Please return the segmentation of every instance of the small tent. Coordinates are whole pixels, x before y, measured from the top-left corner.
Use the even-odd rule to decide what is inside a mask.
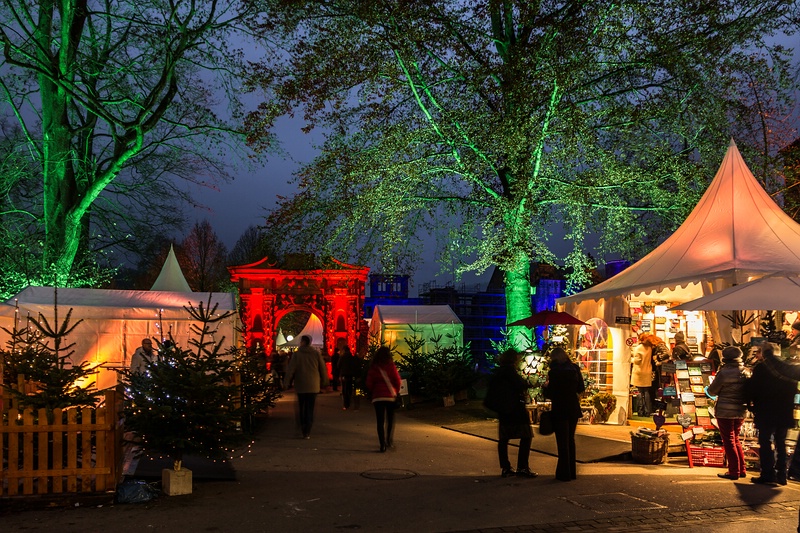
[[[324,335],[322,323],[318,317],[312,313],[302,331],[299,333],[289,341],[284,340],[282,344],[277,345],[281,347],[296,347],[300,346],[300,338],[305,335],[311,336],[312,341],[311,345],[318,348],[324,347]]]
[[[448,305],[376,305],[370,322],[369,331],[370,342],[384,343],[396,349],[399,354],[409,353],[409,346],[404,339],[417,337],[425,340],[423,351],[431,351],[437,341],[444,346],[452,345],[463,346],[463,323]]]

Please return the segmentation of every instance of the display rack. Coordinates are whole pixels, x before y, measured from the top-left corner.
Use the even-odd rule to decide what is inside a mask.
[[[713,380],[712,362],[707,359],[691,361],[675,361],[674,385],[677,396],[680,402],[680,414],[693,416],[693,423],[704,428],[713,428],[709,411],[711,400],[705,395],[705,389]]]

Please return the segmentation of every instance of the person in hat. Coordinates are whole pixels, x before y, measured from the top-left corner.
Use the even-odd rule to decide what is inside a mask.
[[[544,395],[552,400],[551,414],[558,452],[558,459],[555,476],[558,481],[570,481],[576,479],[576,459],[575,436],[577,423],[581,416],[580,400],[579,396],[585,389],[584,379],[578,365],[572,362],[564,349],[560,347],[555,347],[549,351],[550,361],[550,369],[548,373],[548,378],[543,390]]]
[[[715,412],[728,466],[728,472],[717,474],[722,478],[733,480],[746,477],[746,472],[743,448],[738,436],[746,414],[746,396],[745,385],[748,377],[743,366],[741,349],[735,346],[729,346],[722,350],[722,365],[711,384],[707,387],[707,395],[716,397]]]
[[[687,361],[692,358],[690,349],[686,341],[684,332],[678,331],[674,337],[674,346],[672,350],[672,360],[682,360]]]

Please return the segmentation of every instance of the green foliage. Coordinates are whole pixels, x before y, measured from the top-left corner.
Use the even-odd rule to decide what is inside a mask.
[[[52,328],[44,317],[40,315],[39,320],[29,319],[30,325],[21,329],[15,325],[13,330],[4,329],[11,337],[5,350],[0,351],[4,363],[3,370],[4,387],[16,400],[22,408],[46,409],[51,417],[53,409],[81,406],[95,406],[99,394],[91,378],[94,372],[86,362],[76,365],[71,362],[73,344],[63,344],[65,338],[81,321],[70,326],[71,308],[64,320],[57,329]],[[20,375],[36,389],[32,393],[15,389]]]
[[[529,313],[530,261],[562,263],[570,270],[569,292],[587,286],[596,255],[640,259],[684,220],[714,175],[732,133],[743,150],[762,155],[764,179],[776,173],[767,156],[774,151],[774,127],[793,105],[787,50],[764,46],[764,36],[787,27],[790,4],[779,0],[705,3],[700,10],[693,2],[588,2],[466,1],[389,2],[278,2],[263,31],[288,45],[285,56],[256,70],[251,82],[275,97],[247,119],[254,147],[280,115],[300,107],[311,128],[319,126],[328,131],[320,155],[300,170],[298,195],[281,200],[265,226],[278,243],[291,230],[291,246],[328,250],[331,255],[379,265],[387,272],[413,272],[421,235],[436,235],[443,267],[463,273],[500,266],[505,275],[509,322]],[[554,227],[563,228],[564,239],[554,237]]]
[[[791,341],[784,330],[776,325],[777,318],[776,315],[776,311],[766,311],[760,322],[760,335],[765,338],[768,342],[776,344],[784,348],[788,347]]]
[[[269,408],[275,407],[277,399],[281,398],[281,384],[275,381],[275,376],[269,374],[266,369],[265,360],[262,354],[250,352],[244,347],[230,349],[226,355],[233,359],[233,367],[240,377],[239,389],[243,412],[243,430],[252,433],[255,429],[254,424],[255,416],[267,412]]]
[[[468,345],[459,347],[450,336],[446,336],[450,339],[444,343],[442,335],[431,339],[433,346],[431,350],[425,351],[426,341],[416,334],[412,337],[403,338],[409,347],[409,351],[401,355],[397,363],[398,370],[407,374],[409,393],[430,399],[439,398],[467,389],[479,378],[475,369],[475,364]]]
[[[190,307],[186,310],[197,323],[191,325],[194,336],[188,341],[192,349],[182,349],[172,342],[161,344],[159,357],[146,362],[145,372],[133,373],[130,369],[119,371],[127,394],[123,410],[127,429],[136,433],[136,442],[142,450],[166,454],[179,464],[185,454],[198,454],[214,458],[225,458],[230,446],[242,441],[243,435],[238,427],[245,410],[238,406],[239,390],[233,383],[235,362],[221,353],[222,338],[217,343],[211,340],[211,324],[229,317],[230,313],[215,316],[217,305],[205,309],[201,302],[199,308]]]

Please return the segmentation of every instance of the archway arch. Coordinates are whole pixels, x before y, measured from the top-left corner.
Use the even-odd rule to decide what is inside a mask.
[[[246,329],[246,345],[251,346],[257,341],[269,354],[274,347],[274,341],[280,319],[290,312],[300,310],[315,314],[323,323],[323,350],[328,353],[332,352],[338,338],[344,338],[352,351],[357,354],[358,347],[366,341],[367,325],[362,317],[366,284],[369,268],[346,264],[332,259],[326,265],[318,265],[313,255],[299,254],[289,254],[281,265],[271,262],[267,257],[253,264],[228,267],[233,282],[237,284],[241,301],[241,317]]]

